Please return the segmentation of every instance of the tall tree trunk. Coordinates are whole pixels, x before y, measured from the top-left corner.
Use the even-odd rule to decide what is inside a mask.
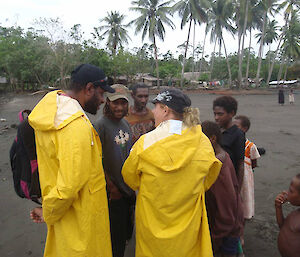
[[[189,39],[191,27],[192,21],[192,19],[191,19],[189,24],[188,35],[185,48],[185,52],[184,54],[182,67],[181,78],[181,86],[183,89],[184,76],[184,72],[185,62],[187,54]]]
[[[211,67],[210,72],[210,81],[212,79],[212,75],[214,63],[215,57],[215,50],[217,42],[217,38],[215,41],[214,48],[211,59],[211,65],[210,69]]]
[[[159,90],[160,86],[159,73],[158,57],[156,42],[155,35],[153,35],[154,50],[155,56],[156,69],[157,81],[157,87]]]
[[[247,82],[246,83],[248,87],[249,70],[250,62],[251,45],[252,30],[250,27],[249,34],[250,38],[249,39],[249,50],[247,62],[246,77]]]
[[[284,76],[284,81],[286,81],[287,74],[289,62],[287,59],[286,64],[286,66]]]
[[[277,86],[278,86],[281,79],[282,75],[283,66],[285,61],[285,57],[283,56],[282,55],[281,60],[280,67],[277,78]]]
[[[273,70],[274,64],[279,50],[281,45],[281,42],[284,36],[285,30],[286,32],[288,21],[288,17],[290,16],[286,15],[285,16],[285,24],[282,32],[280,36],[279,42],[275,53],[272,62],[271,60],[271,65],[268,73],[267,84],[268,86],[269,84]]]
[[[242,82],[242,67],[244,51],[244,43],[245,39],[246,31],[248,20],[248,14],[249,4],[249,0],[246,0],[245,16],[243,29],[242,36],[242,43],[241,52],[239,58],[239,73],[238,75],[241,82]]]
[[[225,42],[223,38],[223,35],[222,38],[225,54],[226,60],[228,69],[229,79],[229,84],[231,88],[232,85],[232,81],[231,70],[228,58],[226,49]]]
[[[206,40],[207,33],[205,33],[204,41],[202,49],[202,54],[199,66],[199,74],[201,74],[202,68],[202,63],[204,55],[204,52]]]
[[[265,30],[267,19],[267,14],[268,10],[267,9],[264,13],[263,20],[263,27],[261,40],[260,45],[258,56],[259,60],[258,61],[258,65],[256,77],[255,84],[256,82],[256,86],[259,86],[259,80],[261,68],[262,56],[264,42]]]
[[[196,22],[194,19],[194,26],[193,41],[193,55],[192,59],[193,57],[192,70],[192,78],[195,79],[194,77],[195,65],[195,57],[194,59],[195,53],[195,34]]]
[[[239,23],[238,26],[238,87],[241,88],[242,80],[241,61],[241,43],[242,33],[239,27]]]

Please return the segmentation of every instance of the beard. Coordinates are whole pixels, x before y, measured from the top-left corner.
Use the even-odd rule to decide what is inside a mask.
[[[96,96],[97,95],[93,95],[93,96],[90,100],[86,102],[83,109],[87,112],[94,115],[97,113],[98,108],[99,104],[98,106],[98,100]]]

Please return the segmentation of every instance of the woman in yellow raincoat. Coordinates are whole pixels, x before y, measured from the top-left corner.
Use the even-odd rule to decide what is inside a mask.
[[[199,110],[191,107],[191,100],[179,90],[169,89],[159,94],[152,102],[155,103],[154,114],[156,129],[142,136],[134,145],[129,156],[124,165],[122,172],[125,182],[133,189],[138,191],[136,207],[136,257],[213,257],[205,203],[205,191],[215,182],[222,164],[216,158],[211,143],[203,133],[199,124]]]

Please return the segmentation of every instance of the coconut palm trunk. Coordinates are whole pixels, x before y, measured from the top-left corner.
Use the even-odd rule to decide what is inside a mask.
[[[242,44],[241,51],[239,55],[239,68],[238,73],[239,83],[241,87],[242,81],[242,66],[244,51],[244,44],[246,31],[248,19],[248,18],[249,0],[246,0],[245,16],[243,29],[242,36]]]
[[[205,33],[205,34],[202,50],[202,54],[199,66],[199,73],[201,73],[202,69],[202,61],[204,57],[204,53],[206,40],[207,33]]]
[[[231,70],[227,54],[227,52],[224,39],[223,40],[223,35],[221,39],[222,40],[224,48],[226,60],[228,69],[229,79],[229,84],[231,88],[232,85],[232,79]]]
[[[196,22],[194,19],[194,26],[193,41],[193,53],[192,57],[193,55],[192,59],[193,57],[192,70],[192,78],[195,79],[194,77],[195,67],[195,57],[194,59],[195,53],[195,37],[196,29],[195,31],[196,27]]]
[[[184,70],[185,64],[187,53],[189,40],[191,27],[192,21],[192,19],[190,19],[189,27],[188,31],[188,35],[185,48],[185,52],[183,58],[182,68],[181,77],[181,86],[183,89],[184,75]]]
[[[271,65],[269,70],[268,72],[267,85],[269,85],[269,84],[273,70],[275,61],[279,51],[281,44],[283,37],[284,39],[284,34],[287,28],[288,20],[288,15],[285,15],[285,23],[284,28],[280,36],[278,45],[277,46],[276,51],[274,55],[272,62],[271,60]]]
[[[211,59],[211,63],[210,76],[210,81],[212,79],[212,75],[214,63],[215,57],[215,50],[217,42],[217,38],[215,41],[214,48]]]
[[[249,33],[249,37],[250,35],[249,40],[249,49],[247,61],[246,75],[247,85],[248,85],[249,72],[250,60],[251,43],[252,39],[251,41],[252,37],[251,39],[252,35],[252,30],[250,27]]]
[[[258,56],[259,60],[258,61],[258,65],[256,77],[255,82],[257,87],[258,85],[259,87],[259,80],[261,68],[262,59],[262,55],[264,42],[265,31],[267,19],[267,14],[268,10],[267,9],[264,13],[263,20],[263,27],[261,39],[260,44]]]
[[[153,38],[154,50],[155,57],[156,69],[157,83],[157,87],[159,90],[160,86],[159,73],[158,55],[157,50],[157,48],[155,34],[153,34]]]
[[[280,66],[277,78],[277,86],[279,86],[279,81],[281,80],[283,68],[285,61],[285,57],[283,56],[282,55],[281,60]]]

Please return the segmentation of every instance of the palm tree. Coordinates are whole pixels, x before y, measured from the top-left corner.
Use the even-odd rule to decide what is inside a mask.
[[[271,45],[271,44],[279,38],[277,31],[279,29],[278,22],[275,20],[270,21],[269,19],[268,19],[264,37],[263,37],[262,32],[257,33],[255,37],[258,38],[257,44],[258,43],[260,43],[262,39],[263,38],[264,38],[264,43],[263,41],[264,46],[266,44],[270,47]],[[270,50],[271,49],[269,47],[269,52]]]
[[[246,31],[248,19],[249,5],[250,0],[242,0],[239,2],[240,1],[236,1],[241,4],[236,4],[236,19],[238,35],[238,86],[241,87],[242,81],[242,66],[243,56],[244,42]],[[243,12],[244,8],[245,10],[244,14]]]
[[[148,37],[154,46],[155,59],[156,63],[157,86],[159,87],[159,75],[158,58],[158,54],[156,40],[157,35],[162,41],[164,40],[165,32],[164,24],[170,26],[173,30],[175,27],[172,21],[168,16],[171,15],[171,9],[169,6],[171,1],[162,2],[162,0],[138,0],[130,2],[134,6],[129,9],[140,13],[139,17],[129,23],[135,25],[135,32],[136,34],[142,31],[142,40],[144,40],[148,32]]]
[[[206,41],[206,37],[208,33],[209,29],[208,23],[207,22],[205,30],[205,34],[202,48],[202,54],[199,65],[199,72],[201,75],[202,67],[202,62],[204,58],[205,46]],[[209,18],[208,19],[209,21]]]
[[[100,19],[100,23],[106,23],[98,28],[95,28],[95,33],[105,30],[100,36],[101,37],[107,37],[107,45],[112,52],[112,55],[115,56],[118,47],[122,47],[123,42],[127,43],[130,38],[126,28],[129,26],[123,24],[125,17],[125,16],[116,11],[110,11],[112,12],[108,12],[106,17],[102,19]]]
[[[189,23],[188,35],[187,37],[185,50],[183,58],[182,68],[181,81],[181,87],[183,87],[184,73],[184,69],[187,52],[189,41],[191,27],[193,20],[195,24],[198,22],[206,22],[207,20],[207,12],[206,12],[209,7],[209,1],[207,0],[181,0],[175,4],[172,8],[174,12],[178,12],[178,13],[181,18],[181,30],[187,24],[185,23]]]
[[[264,7],[263,22],[263,26],[261,32],[262,32],[261,37],[259,50],[258,57],[258,64],[256,77],[255,82],[256,80],[256,86],[258,86],[261,67],[262,57],[264,42],[265,42],[264,40],[266,28],[267,21],[268,17],[267,16],[269,12],[272,16],[275,11],[276,11],[275,7],[278,0],[263,0],[261,1]]]
[[[299,38],[300,30],[300,21],[296,10],[291,11],[291,17],[289,22],[288,27],[284,36],[284,41],[282,45],[282,55],[284,56],[287,63],[286,70],[289,64],[289,63],[295,61],[295,60],[300,58],[300,36]],[[279,80],[281,79],[281,73],[278,74]],[[288,72],[285,72],[284,81],[286,78],[286,73]]]
[[[269,70],[267,81],[267,85],[268,85],[271,77],[275,61],[275,57],[276,58],[278,53],[281,46],[281,43],[288,28],[288,23],[291,18],[293,11],[299,11],[300,7],[300,5],[299,1],[291,0],[284,0],[278,7],[278,11],[284,9],[284,16],[285,24],[282,30],[277,48],[273,58],[273,61],[271,62],[271,66]],[[280,71],[278,75],[279,77],[280,73]]]
[[[211,40],[214,41],[218,42],[220,50],[219,49],[219,54],[220,56],[220,52],[222,44],[223,44],[224,48],[227,65],[229,77],[229,83],[231,87],[232,82],[231,75],[231,71],[227,54],[225,43],[223,36],[223,31],[224,29],[231,33],[233,36],[236,30],[232,25],[232,21],[231,19],[233,12],[233,4],[231,0],[215,0],[212,4],[209,25],[211,32]]]
[[[250,59],[251,52],[252,34],[252,30],[255,29],[261,29],[263,23],[262,19],[263,13],[262,2],[260,1],[254,0],[250,0],[249,7],[248,6],[247,25],[247,30],[249,30],[249,38],[248,55],[247,60],[246,73],[245,77],[248,84],[249,73]],[[244,50],[243,45],[242,43],[242,49],[241,54],[243,54]],[[243,34],[243,37],[245,37],[245,34]]]

